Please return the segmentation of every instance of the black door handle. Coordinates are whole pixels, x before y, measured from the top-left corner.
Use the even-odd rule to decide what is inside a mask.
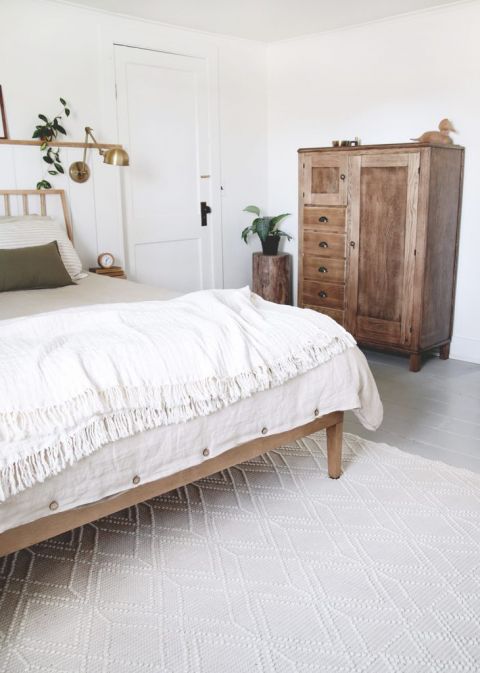
[[[207,221],[207,215],[212,212],[210,206],[208,206],[206,202],[201,202],[200,204],[201,216],[201,226],[207,226],[208,222]]]

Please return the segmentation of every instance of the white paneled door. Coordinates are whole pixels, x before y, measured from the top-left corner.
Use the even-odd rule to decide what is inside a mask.
[[[212,167],[212,156],[207,63],[206,59],[116,45],[115,58],[119,137],[130,154],[130,167],[123,172],[124,185],[125,229],[128,274],[133,280],[181,291],[192,291],[221,285],[221,248],[219,236],[220,212],[207,213],[219,188]]]

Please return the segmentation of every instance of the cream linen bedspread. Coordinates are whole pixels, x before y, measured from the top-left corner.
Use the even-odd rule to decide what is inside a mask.
[[[210,414],[258,392],[278,386],[355,346],[354,338],[330,318],[312,311],[265,302],[247,287],[240,290],[209,290],[188,294],[167,302],[155,301],[85,306],[2,321],[0,333],[0,501],[54,475],[110,442],[165,425],[181,423]]]
[[[368,430],[375,430],[382,421],[383,411],[376,386],[365,358],[359,349],[355,347],[276,388],[258,393],[206,417],[200,417],[186,423],[161,427],[104,445],[97,451],[54,476],[23,491],[0,504],[0,532],[38,519],[51,514],[50,503],[54,502],[59,512],[73,509],[114,495],[132,487],[134,478],[141,483],[152,481],[190,467],[259,436],[264,428],[272,435],[312,421],[316,413],[322,415],[339,410],[351,410]],[[172,291],[90,274],[77,285],[56,289],[3,293],[0,297],[0,320],[73,306],[117,302],[168,299],[179,294]],[[205,447],[209,448],[209,457],[202,455]]]

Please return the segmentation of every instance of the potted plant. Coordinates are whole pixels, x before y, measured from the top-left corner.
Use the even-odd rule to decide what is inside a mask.
[[[257,234],[261,240],[263,254],[268,255],[277,255],[280,239],[283,236],[289,240],[293,239],[291,235],[279,229],[278,224],[291,214],[287,213],[275,216],[261,216],[261,211],[257,206],[252,205],[245,207],[244,212],[249,212],[257,216],[253,221],[251,225],[243,230],[241,235],[246,244],[251,234]]]

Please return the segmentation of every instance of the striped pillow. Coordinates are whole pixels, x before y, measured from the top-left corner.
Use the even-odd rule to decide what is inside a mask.
[[[83,277],[81,260],[68,237],[65,229],[59,221],[47,216],[33,215],[25,215],[23,216],[6,216],[0,217],[0,249],[13,249],[47,244],[53,241],[57,241],[60,254],[65,267],[73,280]]]

